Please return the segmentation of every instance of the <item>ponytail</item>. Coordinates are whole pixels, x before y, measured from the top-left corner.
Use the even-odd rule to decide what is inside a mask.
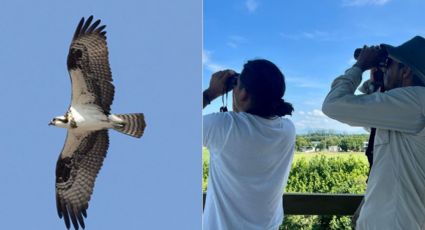
[[[292,113],[294,110],[294,109],[291,103],[285,102],[284,99],[280,99],[277,103],[275,107],[275,110],[274,115],[279,116],[292,115]]]
[[[279,117],[287,115],[291,115],[294,110],[294,109],[291,103],[285,102],[282,98],[277,101],[271,102],[267,102],[264,100],[257,101],[256,98],[250,98],[254,100],[252,100],[252,108],[247,111],[248,112],[252,114],[260,116],[266,118],[274,117],[275,116],[279,116]]]

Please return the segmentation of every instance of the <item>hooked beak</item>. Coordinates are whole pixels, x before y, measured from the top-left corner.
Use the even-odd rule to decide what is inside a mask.
[[[54,125],[53,121],[50,121],[48,124],[49,126]]]

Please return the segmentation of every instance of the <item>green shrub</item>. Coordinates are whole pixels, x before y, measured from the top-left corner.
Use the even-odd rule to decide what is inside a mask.
[[[207,188],[207,185],[209,165],[207,161],[203,161],[203,174],[202,187],[202,191],[205,192],[206,192]]]
[[[341,193],[360,194],[364,193],[366,186],[367,173],[369,168],[367,160],[364,154],[327,154],[321,153],[308,156],[311,154],[297,154],[293,162],[287,185],[285,190],[288,192],[313,193]],[[351,229],[351,221],[349,216],[290,216],[286,216],[280,229],[322,230],[347,230]]]
[[[205,192],[206,192],[207,188],[208,175],[209,171],[209,153],[207,149],[205,148],[203,148],[203,155],[202,159],[203,169],[202,186],[202,191]]]
[[[312,192],[317,193],[343,193],[360,194],[365,191],[366,182],[368,170],[368,164],[366,159],[363,154],[334,154],[330,155],[321,153],[308,157],[302,157],[301,155],[310,155],[308,154],[295,154],[300,156],[294,159],[290,173],[286,189],[287,192],[304,192],[308,193]]]

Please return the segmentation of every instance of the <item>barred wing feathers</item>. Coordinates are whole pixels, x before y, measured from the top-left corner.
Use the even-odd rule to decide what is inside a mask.
[[[95,21],[92,25],[93,16],[91,16],[85,21],[83,17],[77,26],[69,51],[67,61],[67,65],[72,84],[72,98],[71,105],[88,104],[93,104],[99,107],[106,114],[110,114],[110,109],[114,96],[114,87],[112,83],[112,77],[108,57],[108,51],[106,39],[106,31],[104,31],[105,25],[99,26],[100,20]]]
[[[88,203],[92,194],[96,177],[102,166],[109,144],[108,130],[101,130],[99,131],[81,133],[77,133],[73,131],[68,131],[67,137],[62,151],[57,162],[56,171],[56,201],[58,214],[60,218],[64,218],[65,225],[69,230],[71,222],[76,230],[78,230],[80,225],[84,230],[85,226],[83,216],[87,217],[86,211],[88,207]]]

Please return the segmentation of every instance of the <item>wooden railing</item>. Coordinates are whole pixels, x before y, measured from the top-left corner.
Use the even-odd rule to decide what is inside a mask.
[[[309,193],[285,193],[283,196],[283,201],[284,211],[285,215],[353,215],[360,203],[364,195],[342,194],[331,194]],[[204,193],[203,200],[205,205],[206,194]]]

